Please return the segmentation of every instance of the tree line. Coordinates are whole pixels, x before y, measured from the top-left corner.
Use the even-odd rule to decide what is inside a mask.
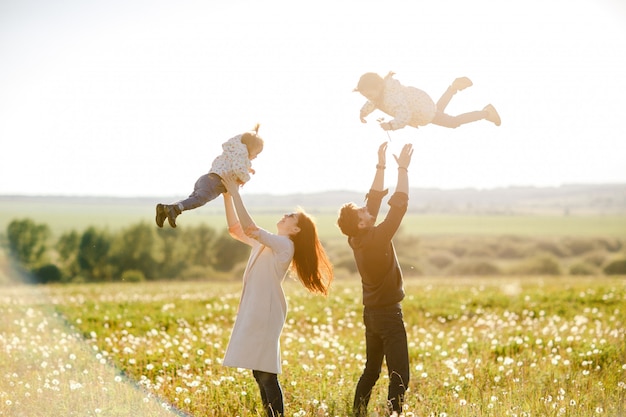
[[[101,282],[196,278],[224,275],[246,259],[250,248],[229,236],[227,229],[220,232],[206,225],[176,229],[167,228],[158,229],[144,221],[114,233],[102,228],[92,226],[81,232],[73,230],[53,239],[48,225],[37,223],[30,218],[11,220],[6,231],[6,244],[13,267],[30,278],[31,282],[40,283],[63,282]]]
[[[102,228],[92,226],[81,232],[71,230],[54,239],[48,226],[27,218],[12,221],[7,227],[6,236],[1,236],[14,269],[8,275],[10,281],[26,276],[30,282],[39,283],[105,282],[124,281],[205,279],[220,280],[240,278],[249,252],[249,247],[230,237],[227,230],[218,231],[206,225],[158,229],[152,223],[141,222],[114,233]],[[626,241],[620,238],[588,237],[476,236],[419,237],[401,231],[394,239],[399,261],[406,276],[571,275],[626,275]],[[339,243],[325,245],[337,274],[343,276],[357,275],[353,255],[343,240]]]

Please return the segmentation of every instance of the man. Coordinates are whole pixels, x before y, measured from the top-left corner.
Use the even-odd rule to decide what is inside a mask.
[[[383,358],[385,358],[389,374],[388,404],[391,415],[400,415],[405,394],[409,382],[409,368],[407,338],[402,315],[401,305],[404,295],[402,271],[398,263],[392,240],[400,225],[408,207],[408,169],[413,151],[411,144],[405,145],[399,156],[394,155],[398,168],[396,191],[388,201],[390,208],[384,220],[379,224],[375,225],[382,199],[389,191],[384,189],[384,174],[386,158],[387,143],[383,143],[378,150],[378,162],[375,176],[364,207],[359,207],[352,203],[345,204],[341,209],[337,223],[342,232],[348,236],[348,242],[353,251],[357,267],[361,278],[363,294],[363,316],[366,332],[366,365],[357,385],[353,408],[355,417],[366,416],[368,403],[370,399],[372,390],[380,375]]]

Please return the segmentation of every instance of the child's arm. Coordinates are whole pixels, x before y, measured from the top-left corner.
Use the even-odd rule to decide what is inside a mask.
[[[372,102],[371,101],[367,101],[363,106],[360,111],[360,119],[362,123],[366,123],[368,122],[364,119],[375,110],[377,109],[376,105]]]

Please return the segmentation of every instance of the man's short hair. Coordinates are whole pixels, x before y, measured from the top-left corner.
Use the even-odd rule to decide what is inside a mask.
[[[343,234],[350,237],[354,236],[358,233],[359,229],[358,225],[360,221],[358,214],[359,208],[353,203],[346,203],[340,210],[339,217],[337,221],[337,224]]]

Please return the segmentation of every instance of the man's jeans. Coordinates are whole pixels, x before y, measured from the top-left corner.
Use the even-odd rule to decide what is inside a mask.
[[[405,392],[409,382],[409,367],[407,337],[400,304],[382,308],[364,308],[363,317],[366,330],[366,364],[363,373],[358,382],[354,400],[354,416],[365,416],[372,390],[378,379],[381,371],[383,357],[385,357],[389,375],[388,399],[390,411],[401,412]]]

